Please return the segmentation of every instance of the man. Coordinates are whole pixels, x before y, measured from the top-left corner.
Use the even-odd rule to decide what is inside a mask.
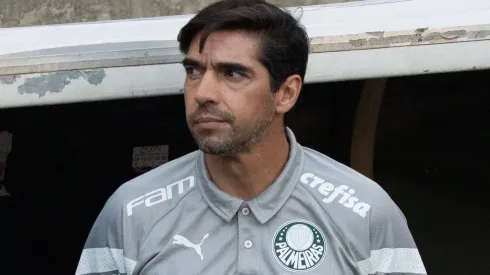
[[[77,274],[290,274],[294,273],[339,275],[370,274],[427,274],[403,215],[387,194],[374,182],[321,154],[298,144],[292,131],[284,126],[284,115],[294,106],[302,88],[308,57],[308,39],[305,32],[291,15],[272,5],[260,0],[226,0],[209,6],[194,17],[179,33],[180,50],[185,54],[184,66],[187,73],[184,96],[188,126],[200,150],[170,162],[123,185],[108,201],[90,233],[77,270]]]

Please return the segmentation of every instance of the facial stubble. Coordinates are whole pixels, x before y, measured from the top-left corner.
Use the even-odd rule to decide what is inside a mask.
[[[272,122],[274,118],[275,110],[273,98],[272,95],[267,101],[263,115],[252,120],[244,122],[235,120],[228,121],[224,133],[214,134],[210,131],[209,133],[199,133],[190,126],[190,129],[194,139],[200,150],[207,154],[221,156],[235,156],[242,153],[248,153],[258,144],[260,144],[269,133]],[[230,113],[225,115],[230,118],[233,117]]]

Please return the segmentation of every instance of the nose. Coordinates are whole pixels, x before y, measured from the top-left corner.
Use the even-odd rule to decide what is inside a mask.
[[[219,82],[217,76],[210,70],[205,73],[201,79],[199,84],[195,93],[195,100],[199,105],[203,105],[211,103],[216,104],[219,102],[220,95],[219,92]]]

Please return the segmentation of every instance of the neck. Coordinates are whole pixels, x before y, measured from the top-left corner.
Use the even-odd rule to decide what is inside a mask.
[[[205,159],[208,172],[211,179],[221,190],[235,197],[245,200],[251,200],[267,189],[279,176],[287,162],[289,157],[289,146],[283,125],[275,130],[271,130],[261,143],[256,145],[250,152],[229,157],[206,155]]]

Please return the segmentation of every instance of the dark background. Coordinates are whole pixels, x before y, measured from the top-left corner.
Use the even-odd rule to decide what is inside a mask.
[[[138,146],[168,144],[171,160],[196,149],[185,123],[183,97],[178,95],[151,98],[0,110],[0,130],[7,130],[14,134],[12,151],[8,158],[5,185],[12,196],[0,198],[0,274],[44,273],[54,275],[74,274],[87,234],[106,200],[121,184],[137,175],[132,170],[132,148]],[[429,274],[433,275],[490,274],[486,260],[490,254],[490,204],[487,200],[490,189],[490,90],[489,86],[490,72],[472,72],[397,78],[389,80],[381,108],[376,138],[375,163],[375,180],[390,194],[406,215]],[[350,146],[356,107],[363,85],[361,80],[335,83],[308,85],[287,121],[301,144],[319,151],[345,164],[349,164]]]

